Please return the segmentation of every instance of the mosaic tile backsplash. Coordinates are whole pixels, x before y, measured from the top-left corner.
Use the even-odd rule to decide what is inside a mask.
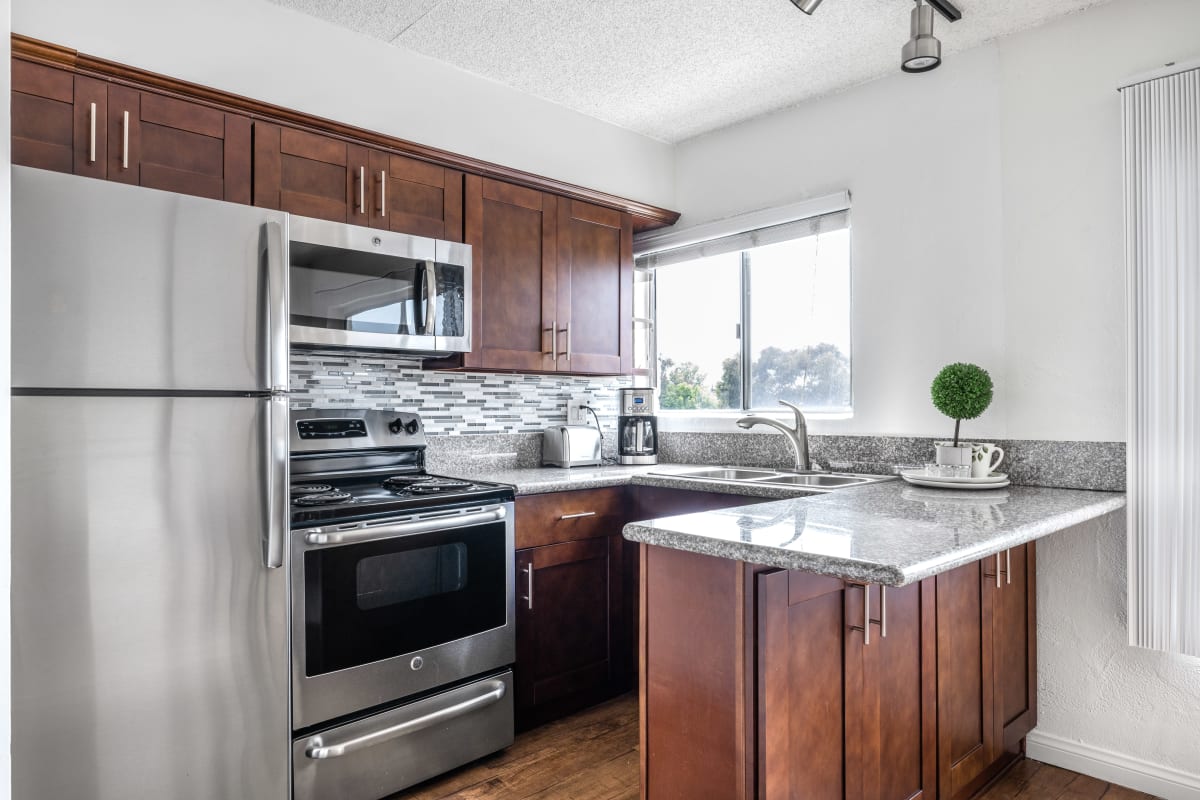
[[[615,435],[619,387],[632,385],[630,378],[590,378],[544,375],[486,374],[424,371],[407,360],[354,353],[293,351],[290,358],[292,408],[332,408],[361,407],[419,412],[429,434],[507,434],[540,433],[546,426],[566,424],[567,400],[584,396],[597,411],[606,439]]]

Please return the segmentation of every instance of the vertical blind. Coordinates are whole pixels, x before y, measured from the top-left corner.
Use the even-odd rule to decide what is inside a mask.
[[[1130,338],[1130,397],[1128,543],[1129,587],[1129,636],[1132,645],[1200,657],[1200,323],[1200,69],[1192,69],[1122,88],[1126,243]]]

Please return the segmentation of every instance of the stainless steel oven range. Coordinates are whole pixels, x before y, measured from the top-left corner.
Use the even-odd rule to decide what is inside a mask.
[[[293,685],[293,763],[295,800],[337,797],[347,800],[375,800],[506,746],[513,742],[512,665],[515,656],[513,491],[510,487],[429,475],[424,471],[425,434],[417,414],[368,410],[304,410],[291,413],[291,524],[290,547]]]

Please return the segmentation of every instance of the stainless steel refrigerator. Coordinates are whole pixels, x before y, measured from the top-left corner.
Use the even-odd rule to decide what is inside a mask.
[[[287,520],[287,214],[13,166],[13,349],[12,458],[13,788],[20,800],[286,800],[290,793],[289,653],[284,551]]]

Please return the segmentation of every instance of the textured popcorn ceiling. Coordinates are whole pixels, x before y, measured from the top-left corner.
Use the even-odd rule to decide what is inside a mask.
[[[468,71],[637,132],[671,143],[899,71],[900,49],[908,37],[910,3],[905,0],[828,0],[809,18],[786,0],[414,0],[271,0],[276,3],[450,63]],[[953,53],[1107,0],[958,0],[964,19],[952,24],[936,15],[935,35],[943,41],[944,70],[953,70]]]

